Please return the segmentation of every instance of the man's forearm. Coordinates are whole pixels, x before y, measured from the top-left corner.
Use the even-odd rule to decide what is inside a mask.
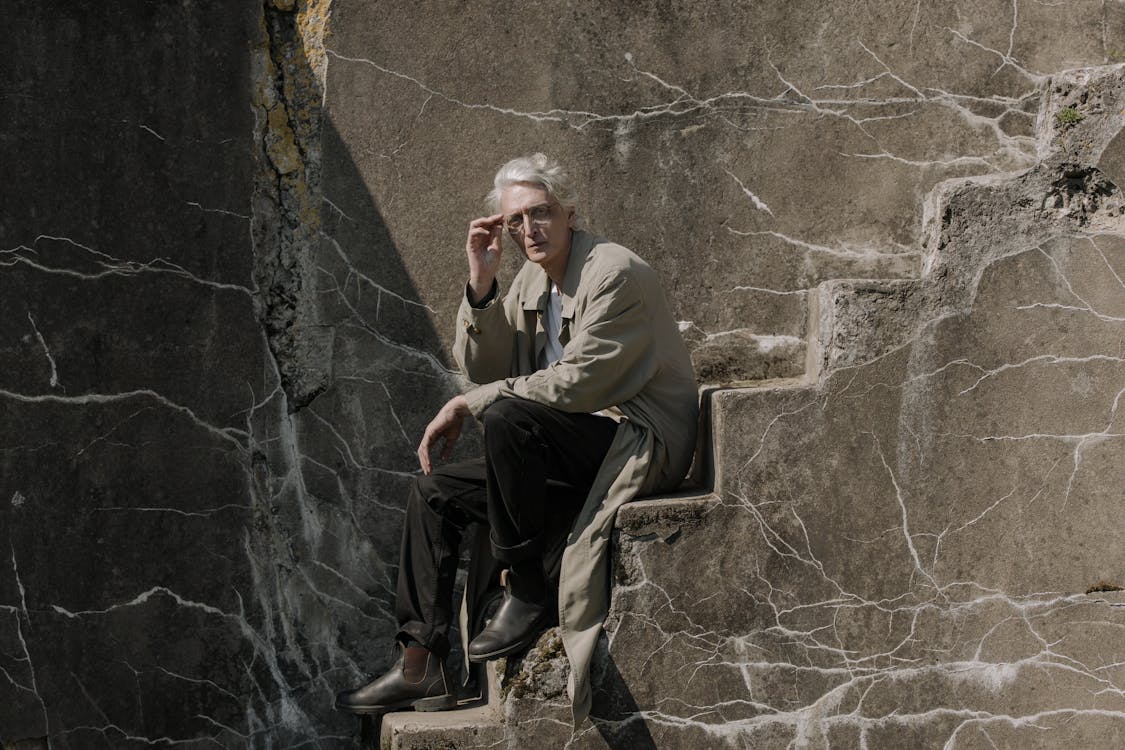
[[[472,305],[468,287],[458,313],[454,346],[452,351],[454,359],[464,374],[474,383],[485,383],[507,377],[513,372],[511,361],[514,329],[505,309],[495,298],[499,294],[495,280],[492,296],[484,299],[483,304]]]

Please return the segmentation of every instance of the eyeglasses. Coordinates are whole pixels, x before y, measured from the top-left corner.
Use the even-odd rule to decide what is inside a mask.
[[[549,204],[540,204],[531,207],[522,212],[505,217],[503,221],[506,228],[512,235],[521,235],[525,230],[525,215],[532,226],[541,229],[549,225],[553,217],[553,206]]]

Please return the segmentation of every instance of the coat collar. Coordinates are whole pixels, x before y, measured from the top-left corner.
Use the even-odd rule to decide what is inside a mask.
[[[570,251],[561,289],[562,299],[562,318],[573,319],[575,300],[583,268],[587,257],[598,240],[596,236],[583,230],[573,229]],[[523,309],[527,311],[536,310],[541,312],[545,310],[550,289],[550,279],[540,268],[540,291],[538,295],[530,295],[523,300]]]
[[[571,248],[561,290],[562,296],[562,318],[573,319],[575,300],[581,276],[587,257],[597,241],[595,236],[582,230],[575,229],[572,233]]]

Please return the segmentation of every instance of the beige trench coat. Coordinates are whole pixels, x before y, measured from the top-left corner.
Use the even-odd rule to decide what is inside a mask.
[[[538,371],[538,356],[548,338],[541,322],[549,290],[549,278],[539,266],[528,261],[513,280],[511,292],[479,309],[462,301],[453,355],[470,380],[481,385],[465,395],[471,410],[478,420],[486,407],[501,397],[519,397],[543,403],[565,411],[593,413],[604,409],[620,420],[618,430],[568,538],[562,560],[558,600],[561,635],[572,668],[568,686],[576,728],[588,715],[591,702],[589,667],[609,604],[609,546],[617,508],[638,496],[677,488],[690,466],[698,420],[698,393],[690,359],[655,272],[632,251],[580,230],[575,230],[562,288],[561,360]]]

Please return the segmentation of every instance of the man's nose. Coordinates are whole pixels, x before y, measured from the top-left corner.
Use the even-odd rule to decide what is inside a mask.
[[[541,226],[537,222],[532,221],[529,214],[524,214],[524,236],[533,239],[539,239],[542,234]]]

